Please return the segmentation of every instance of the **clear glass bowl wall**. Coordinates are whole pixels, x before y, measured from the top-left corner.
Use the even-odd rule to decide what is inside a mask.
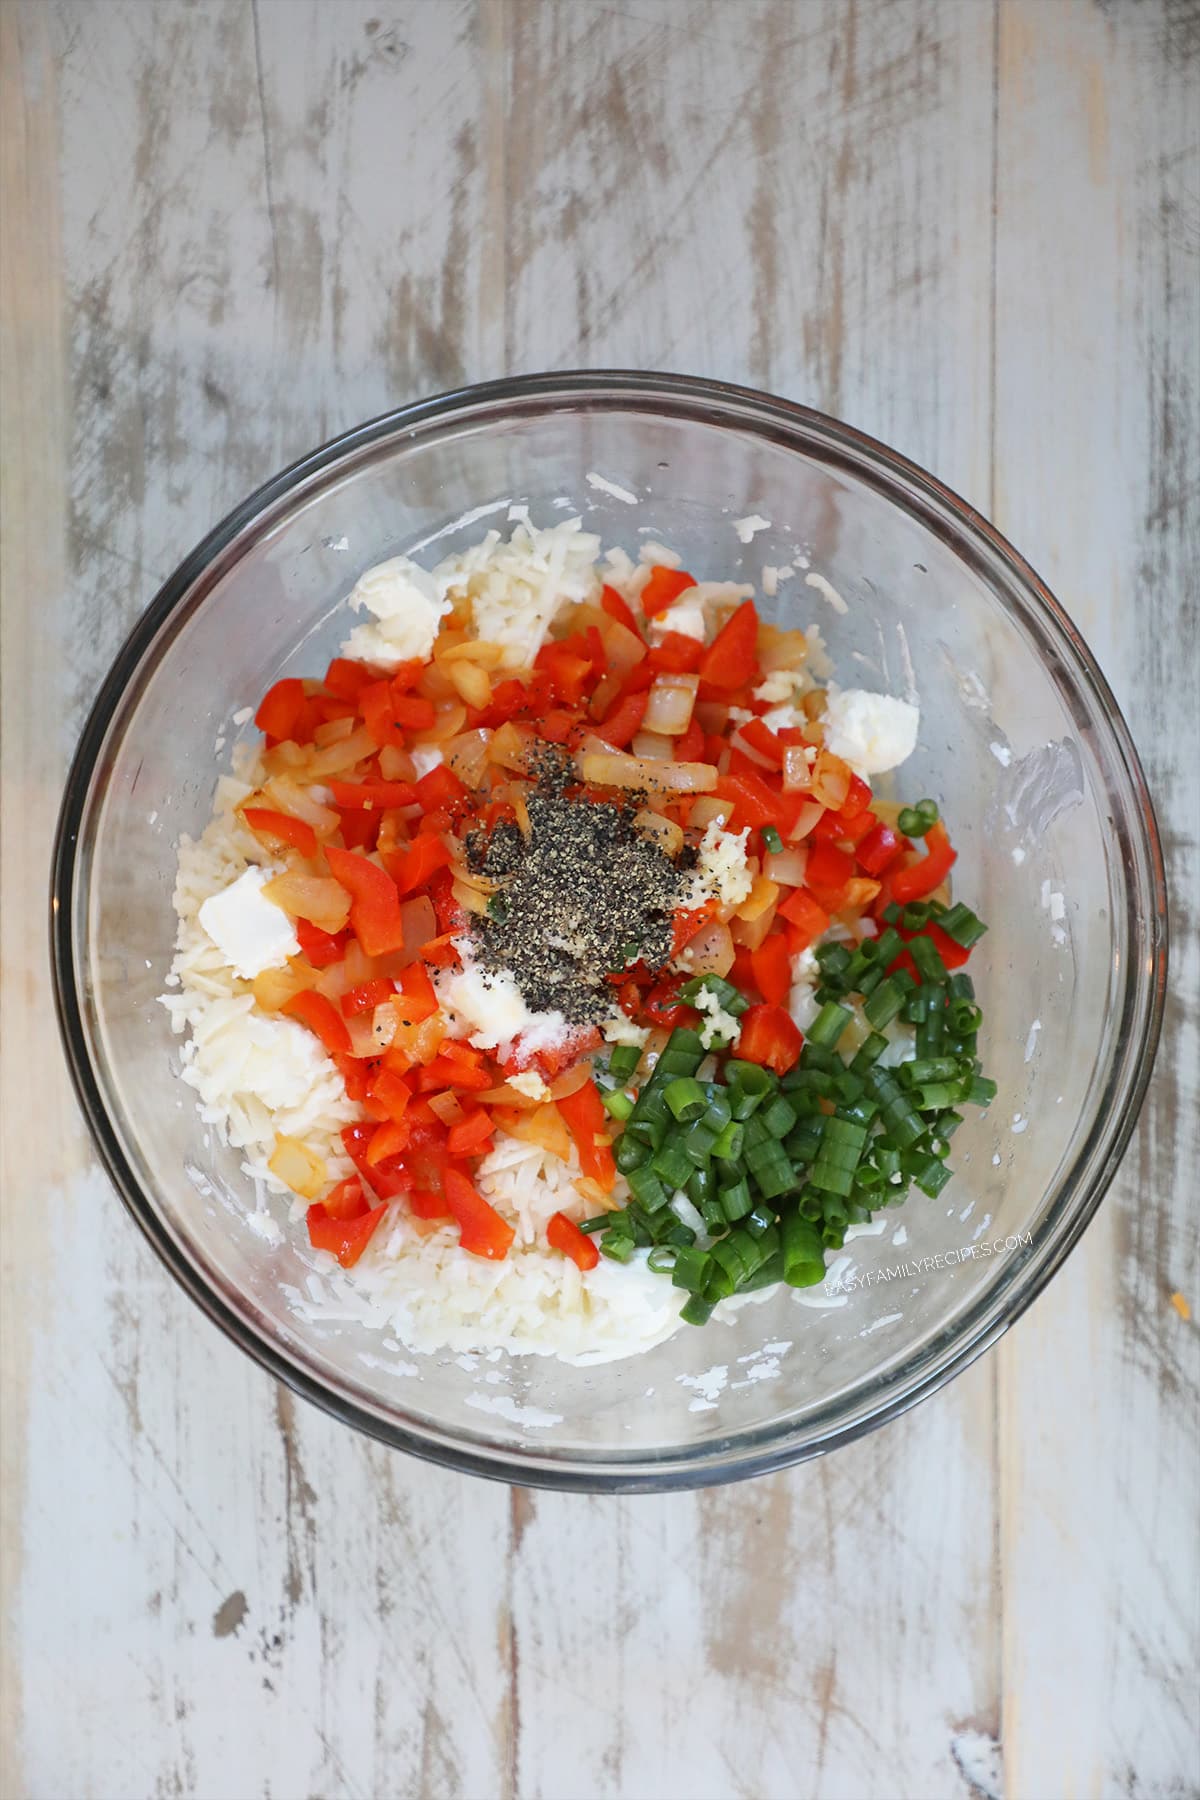
[[[248,1350],[311,1397],[396,1444],[481,1472],[572,1487],[653,1487],[729,1478],[793,1460],[854,1435],[933,1388],[996,1336],[1055,1268],[1095,1207],[1132,1121],[1152,1056],[1162,979],[1163,906],[1153,820],[1125,729],[1082,647],[1035,578],[986,526],[927,477],[843,426],[763,397],[671,379],[542,379],[471,392],[378,421],[283,476],[218,529],[172,580],[133,637],[97,706],[68,791],[57,875],[55,943],[64,1031],[92,1126],[129,1205],[179,1279]],[[762,566],[807,560],[847,601],[842,615],[797,574],[763,608],[778,623],[821,626],[841,684],[920,693],[921,743],[901,776],[905,796],[937,798],[959,851],[955,889],[991,923],[972,965],[986,1015],[986,1066],[1001,1096],[954,1139],[955,1180],[937,1201],[917,1195],[849,1249],[857,1284],[824,1306],[784,1291],[634,1359],[583,1369],[532,1356],[467,1370],[452,1356],[400,1357],[363,1326],[304,1323],[283,1293],[304,1286],[308,1251],[294,1231],[274,1250],[245,1228],[239,1160],[199,1121],[159,995],[173,952],[176,843],[207,823],[215,780],[240,735],[232,719],[280,675],[317,673],[346,633],[345,595],[362,569],[402,550],[432,561],[505,521],[506,501],[524,501],[538,523],[565,517],[564,498],[604,540],[636,552],[646,532],[678,549],[695,575],[760,582]],[[717,1365],[729,1372],[715,1407],[686,1381]],[[642,496],[636,509],[588,485],[590,470]],[[748,1378],[765,1345],[785,1345],[772,1379]],[[752,512],[772,523],[743,547],[732,521]]]

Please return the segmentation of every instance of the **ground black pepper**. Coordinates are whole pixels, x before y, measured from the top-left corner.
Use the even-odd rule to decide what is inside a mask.
[[[465,840],[468,866],[498,883],[489,913],[472,919],[478,959],[486,968],[511,970],[531,1011],[561,1011],[572,1024],[594,1024],[611,1013],[614,995],[604,977],[639,959],[654,971],[668,962],[672,947],[672,920],[694,852],[675,860],[635,830],[632,803],[594,801],[573,789],[577,779],[571,758],[557,746],[538,743],[528,765],[536,785],[525,796],[531,832],[527,840],[514,823],[500,822],[489,834],[477,829]]]

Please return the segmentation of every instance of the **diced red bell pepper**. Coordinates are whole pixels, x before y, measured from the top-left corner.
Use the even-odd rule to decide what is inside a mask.
[[[672,958],[678,957],[680,951],[707,926],[716,915],[720,903],[715,900],[710,900],[693,909],[678,908],[673,912],[672,923],[673,933]]]
[[[341,1010],[345,1018],[352,1018],[368,1011],[373,1011],[376,1006],[393,997],[396,988],[392,981],[384,978],[375,978],[367,981],[346,991],[341,998]]]
[[[547,1224],[546,1236],[548,1244],[568,1256],[583,1273],[596,1267],[599,1259],[598,1249],[591,1237],[580,1230],[578,1226],[560,1211],[553,1214]]]
[[[784,747],[775,733],[758,717],[737,725],[737,734],[747,744],[767,759],[774,769],[781,769],[783,764]]]
[[[702,660],[699,671],[702,680],[723,693],[747,686],[758,674],[757,649],[759,621],[753,601],[744,601],[718,633]]]
[[[295,1018],[312,1030],[331,1054],[348,1054],[351,1050],[351,1041],[345,1023],[331,1002],[316,990],[308,989],[293,996],[281,1009],[287,1015]]]
[[[413,784],[401,781],[369,780],[354,782],[330,779],[328,784],[335,804],[339,809],[366,809],[381,810],[410,806],[415,800],[415,788]]]
[[[371,1085],[369,1097],[390,1121],[399,1122],[405,1118],[413,1091],[410,1085],[396,1072],[385,1065],[379,1071]],[[394,1150],[385,1149],[373,1142],[367,1160],[374,1165],[391,1154],[396,1154],[403,1145]]]
[[[298,917],[293,923],[303,954],[313,968],[323,968],[343,959],[349,933],[345,930],[335,934],[328,933]]]
[[[331,1219],[346,1220],[360,1217],[369,1210],[361,1179],[357,1176],[351,1176],[338,1183],[324,1198],[321,1204]]]
[[[743,993],[753,994],[757,987],[753,965],[753,953],[748,946],[738,943],[735,947],[734,961],[727,978]]]
[[[454,881],[448,866],[436,869],[425,885],[425,889],[433,905],[440,934],[460,933],[467,925],[467,913],[453,893]]]
[[[809,847],[805,873],[806,884],[815,888],[836,889],[844,886],[854,875],[855,860],[852,855],[827,842],[814,842]]]
[[[450,1155],[458,1157],[482,1154],[491,1141],[495,1128],[494,1120],[484,1107],[477,1107],[467,1111],[465,1118],[451,1127],[448,1136],[447,1147]]]
[[[882,823],[877,823],[856,846],[856,857],[859,865],[871,878],[878,878],[909,845],[909,840],[890,826]]]
[[[377,679],[373,672],[363,664],[349,658],[335,657],[328,666],[324,680],[324,686],[329,693],[345,700],[356,701],[362,689]]]
[[[696,585],[694,577],[682,570],[676,570],[656,565],[642,590],[640,600],[646,618],[653,618],[665,611],[688,589]]]
[[[597,733],[607,743],[620,750],[626,749],[641,727],[648,703],[648,694],[645,690],[626,694],[618,698],[602,722],[596,727]]]
[[[442,763],[429,770],[415,785],[415,797],[424,812],[431,812],[440,807],[455,807],[468,797],[468,790],[449,765]]]
[[[782,1077],[797,1063],[803,1044],[803,1036],[789,1014],[781,1006],[765,1003],[749,1007],[742,1016],[740,1033],[734,1053],[736,1057],[768,1067]]]
[[[656,983],[640,1000],[637,1016],[647,1019],[654,1025],[669,1029],[681,1026],[694,1027],[700,1016],[697,1010],[679,999],[679,991],[686,976],[678,976]]]
[[[303,682],[296,678],[285,678],[274,683],[261,702],[255,716],[255,724],[265,734],[274,739],[283,740],[293,738],[305,710],[306,696]]]
[[[790,923],[802,941],[791,938],[791,949],[794,954],[807,947],[818,939],[829,927],[830,915],[812,897],[804,888],[797,888],[780,903],[778,910],[779,915]]]
[[[451,967],[460,957],[454,941],[456,933],[450,932],[428,941],[417,954],[422,962],[434,967]]]
[[[451,854],[437,832],[423,831],[413,839],[405,850],[388,854],[386,858],[389,870],[401,895],[406,896],[426,888],[435,872],[450,865]]]
[[[608,615],[626,628],[640,636],[640,627],[634,614],[617,590],[606,584],[602,589],[601,606]]]
[[[556,698],[565,706],[578,707],[594,669],[586,638],[577,635],[570,639],[545,644],[537,653],[534,667],[545,672],[549,678]]]
[[[451,1214],[445,1195],[443,1191],[432,1192],[413,1188],[407,1196],[409,1206],[413,1216],[426,1220],[449,1218]]]
[[[580,721],[578,712],[559,707],[551,709],[539,723],[538,735],[548,742],[559,744],[565,743]]]
[[[888,876],[892,898],[898,904],[903,905],[922,898],[933,892],[946,878],[958,855],[951,845],[944,825],[939,821],[930,828],[925,838],[926,854],[921,861],[912,866],[896,870]]]
[[[348,1219],[331,1217],[324,1203],[318,1202],[310,1206],[306,1215],[311,1245],[315,1248],[330,1251],[344,1268],[350,1268],[356,1264],[387,1210],[387,1204],[383,1203],[359,1216]]]
[[[659,643],[650,651],[647,659],[653,670],[673,673],[694,672],[699,666],[704,654],[704,645],[702,641],[683,633],[667,631]]]
[[[445,1172],[445,1195],[449,1210],[459,1225],[461,1247],[471,1253],[493,1260],[506,1258],[516,1233],[477,1191],[460,1171],[450,1167]]]
[[[693,716],[685,733],[675,741],[674,760],[680,762],[704,761],[705,735],[698,721]]]
[[[473,1091],[482,1091],[493,1085],[493,1077],[486,1068],[476,1068],[452,1058],[447,1044],[432,1061],[421,1070],[417,1078],[418,1092],[433,1093],[446,1088]]]
[[[382,816],[379,812],[359,809],[339,808],[340,826],[343,848],[361,852],[366,855],[371,854],[377,846]]]
[[[429,730],[436,722],[436,709],[433,701],[423,696],[396,692],[394,679],[392,685],[391,707],[394,719],[400,728],[415,732]]]
[[[853,814],[844,808],[838,811],[828,810],[817,820],[810,835],[813,842],[835,843],[848,842],[855,846],[873,832],[877,822],[873,813],[868,809]]]
[[[389,680],[376,680],[363,686],[357,696],[357,705],[366,726],[375,744],[380,747],[399,742],[400,729],[392,708],[392,690]]]
[[[411,1135],[411,1127],[406,1119],[388,1117],[378,1125],[367,1154],[367,1161],[372,1171],[395,1161],[405,1151]]]
[[[400,1000],[397,1009],[402,1023],[406,1026],[416,1025],[433,1016],[438,1010],[439,1003],[432,981],[425,966],[420,962],[414,962],[402,971],[399,977]]]
[[[768,785],[761,772],[747,768],[738,773],[719,776],[716,790],[719,797],[733,802],[735,807],[735,823],[738,828],[745,826],[758,827],[777,822],[781,813],[781,796]]]
[[[401,1169],[373,1164],[368,1157],[368,1153],[381,1126],[377,1123],[359,1122],[342,1128],[341,1137],[346,1153],[379,1199],[388,1199],[403,1191],[409,1184],[408,1177]]]
[[[773,931],[751,955],[755,984],[766,1002],[777,1007],[785,1004],[791,988],[791,951],[785,934]]]
[[[243,816],[247,825],[256,836],[275,839],[291,846],[307,857],[315,857],[317,849],[316,835],[311,825],[300,819],[276,810],[266,808],[248,807],[243,810]]]
[[[583,1174],[597,1182],[605,1192],[610,1192],[615,1182],[615,1164],[610,1145],[596,1141],[598,1137],[607,1134],[607,1118],[595,1080],[589,1079],[573,1093],[558,1100],[556,1104],[576,1146]]]
[[[350,926],[367,956],[383,956],[402,949],[404,941],[398,891],[392,876],[360,854],[329,845],[325,850],[331,873],[351,897]]]

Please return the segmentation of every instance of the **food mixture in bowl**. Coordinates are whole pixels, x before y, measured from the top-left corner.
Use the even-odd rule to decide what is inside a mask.
[[[568,518],[545,530],[518,516],[507,541],[496,531],[428,572],[401,556],[364,573],[348,602],[362,617],[324,674],[276,681],[254,714],[262,739],[218,782],[214,817],[198,841],[182,841],[175,898],[180,927],[167,1004],[203,1114],[239,1151],[258,1198],[250,1223],[269,1240],[281,1235],[268,1195],[284,1195],[321,1271],[336,1271],[349,1313],[393,1330],[411,1348],[549,1353],[580,1362],[632,1354],[780,1282],[803,1288],[823,1279],[825,1255],[877,1209],[944,1188],[960,1106],[993,1098],[976,1051],[981,1016],[965,965],[985,926],[948,888],[955,852],[933,801],[884,801],[870,787],[914,750],[919,720],[908,702],[833,685],[818,637],[760,621],[752,588],[686,573],[669,549],[646,543],[636,563]]]

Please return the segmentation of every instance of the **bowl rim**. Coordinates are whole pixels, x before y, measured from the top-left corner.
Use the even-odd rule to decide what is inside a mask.
[[[178,1282],[214,1324],[270,1374],[332,1416],[387,1444],[443,1466],[504,1482],[578,1492],[640,1492],[682,1490],[768,1474],[853,1441],[931,1396],[995,1343],[1042,1291],[1081,1238],[1114,1178],[1140,1114],[1160,1041],[1169,950],[1167,889],[1156,813],[1128,726],[1090,649],[1049,587],[989,520],[939,479],[868,433],[815,409],[753,388],[685,374],[632,370],[572,370],[514,376],[455,388],[388,411],[325,442],[270,478],[215,525],[167,578],[132,627],[93,701],[67,775],[53,849],[50,894],[50,952],[56,1012],[73,1085],[100,1160],[137,1226]],[[657,1462],[539,1454],[538,1446],[480,1448],[481,1440],[405,1426],[328,1387],[317,1374],[299,1366],[210,1286],[167,1230],[129,1163],[107,1110],[78,1002],[81,963],[72,940],[81,832],[109,731],[155,640],[196,584],[240,534],[332,468],[348,463],[383,439],[500,403],[555,410],[583,400],[614,409],[674,404],[676,417],[709,405],[712,426],[739,424],[762,435],[774,420],[790,440],[799,429],[818,441],[825,463],[886,479],[891,503],[936,528],[916,503],[923,501],[1002,568],[1037,616],[1065,641],[1074,659],[1071,675],[1103,718],[1129,786],[1146,865],[1130,878],[1145,900],[1132,922],[1125,998],[1142,991],[1141,1041],[1130,1041],[1116,1075],[1124,1082],[1123,1104],[1100,1116],[1075,1162],[1082,1163],[1098,1134],[1102,1153],[1086,1193],[1061,1222],[1053,1242],[1010,1279],[1002,1313],[971,1328],[972,1311],[958,1322],[947,1346],[907,1383],[897,1376],[868,1414],[797,1440],[795,1429],[773,1427],[770,1442],[741,1449],[718,1437]]]

